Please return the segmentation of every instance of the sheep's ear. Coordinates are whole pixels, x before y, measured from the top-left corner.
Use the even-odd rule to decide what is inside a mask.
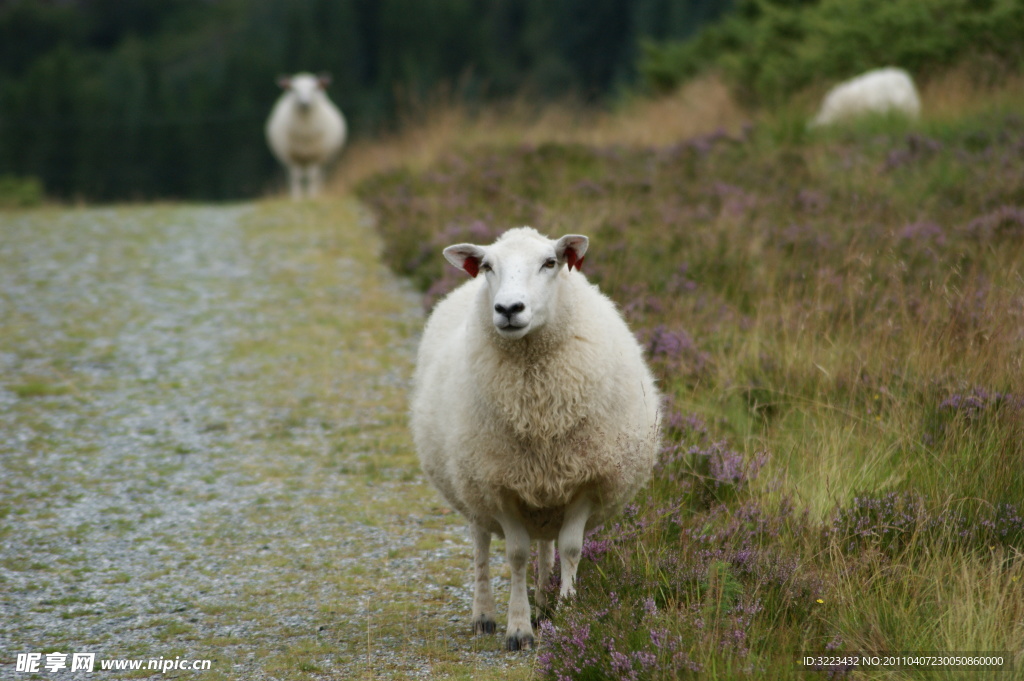
[[[588,247],[589,241],[588,237],[581,235],[565,235],[558,240],[555,248],[556,256],[560,264],[567,263],[570,271],[574,268],[580,270],[582,266],[585,253]]]
[[[332,79],[331,75],[325,72],[318,74],[317,79],[318,83],[321,88],[324,88],[331,83]]]
[[[443,253],[445,258],[454,266],[464,270],[474,278],[478,275],[481,263],[485,255],[485,251],[480,247],[472,244],[465,243],[450,246],[444,249]]]
[[[278,86],[286,90],[290,88],[291,84],[291,76],[280,76],[277,80]]]

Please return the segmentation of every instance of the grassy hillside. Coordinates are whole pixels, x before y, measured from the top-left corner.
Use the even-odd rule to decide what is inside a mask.
[[[424,162],[376,174],[360,182],[357,194],[378,213],[386,263],[422,288],[427,306],[462,280],[439,256],[443,246],[460,241],[488,242],[508,227],[527,223],[553,235],[576,231],[592,237],[585,273],[620,305],[642,342],[667,394],[665,445],[653,482],[621,519],[588,537],[579,600],[562,606],[544,630],[538,664],[545,679],[785,678],[798,675],[797,653],[1009,651],[1018,669],[1024,662],[1024,465],[1024,122],[1019,95],[945,107],[915,127],[895,120],[871,120],[853,128],[809,134],[802,118],[767,114],[755,126],[640,147],[629,134],[605,134],[596,145],[579,132],[529,136],[531,143],[460,144]],[[829,670],[833,675],[874,678],[959,678],[962,672],[947,666],[931,670]]]

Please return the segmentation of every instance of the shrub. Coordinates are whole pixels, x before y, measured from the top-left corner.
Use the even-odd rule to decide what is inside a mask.
[[[902,66],[917,77],[926,77],[961,61],[985,59],[985,79],[1020,72],[1024,66],[1024,46],[1018,37],[1024,33],[1024,6],[1014,0],[971,2],[967,0],[821,0],[817,2],[783,2],[779,0],[745,0],[719,24],[707,27],[687,43],[644,44],[638,70],[649,87],[661,91],[673,89],[699,72],[713,67],[722,71],[745,102],[776,104],[807,86],[841,81],[870,69],[888,65]]]
[[[16,208],[37,206],[42,203],[44,195],[42,183],[36,177],[20,177],[12,175],[1,175],[0,180],[0,208]]]

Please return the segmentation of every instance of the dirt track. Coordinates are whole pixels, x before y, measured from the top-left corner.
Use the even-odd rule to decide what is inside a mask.
[[[405,397],[421,316],[418,297],[379,265],[373,232],[354,202],[340,201],[301,206],[273,203],[220,207],[162,207],[37,211],[0,216],[0,678],[33,678],[15,670],[18,653],[69,653],[94,653],[97,661],[121,659],[211,660],[210,671],[135,672],[132,676],[215,679],[324,678],[530,678],[533,656],[500,654],[498,639],[468,637],[470,551],[462,523],[421,479],[405,427]],[[66,668],[50,672],[41,666],[38,679],[87,678]]]

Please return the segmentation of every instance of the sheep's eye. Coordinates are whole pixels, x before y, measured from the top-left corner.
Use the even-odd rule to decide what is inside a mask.
[[[493,270],[492,266],[488,263],[486,262],[481,264],[480,269],[481,271],[485,272],[489,272],[493,271]]]
[[[548,269],[553,269],[557,264],[557,260],[553,258],[549,258],[543,263],[543,268]]]

